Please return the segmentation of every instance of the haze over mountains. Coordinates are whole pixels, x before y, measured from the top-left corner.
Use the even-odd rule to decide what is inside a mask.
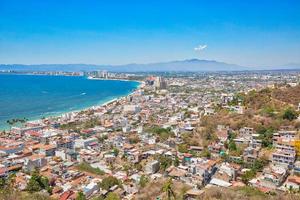
[[[139,64],[113,65],[105,65],[83,64],[46,64],[32,65],[12,64],[8,65],[0,64],[0,70],[28,71],[74,71],[76,72],[81,71],[85,71],[106,70],[114,72],[161,72],[170,71],[185,72],[183,71],[195,72],[199,71],[199,72],[228,71],[234,71],[257,70],[263,70],[296,69],[300,69],[300,64],[292,64],[276,66],[262,67],[246,67],[234,64],[230,64],[222,62],[211,60],[188,59],[184,60],[175,61],[154,63],[144,64]]]

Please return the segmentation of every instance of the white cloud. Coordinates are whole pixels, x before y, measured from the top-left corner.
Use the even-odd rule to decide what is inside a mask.
[[[196,51],[200,51],[204,50],[207,46],[208,45],[199,45],[193,49]]]

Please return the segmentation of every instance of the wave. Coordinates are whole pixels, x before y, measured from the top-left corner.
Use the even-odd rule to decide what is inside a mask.
[[[0,86],[0,130],[3,130],[7,128],[6,120],[16,118],[25,117],[31,120],[35,120],[45,116],[56,116],[66,112],[82,110],[94,105],[100,105],[104,103],[108,100],[117,97],[125,96],[138,86],[129,82],[122,82],[117,81],[113,82],[99,81],[92,82],[86,79],[75,77],[53,76],[45,76],[5,75],[0,75],[0,83],[5,83],[5,91]],[[36,81],[39,80],[39,87],[36,87]]]

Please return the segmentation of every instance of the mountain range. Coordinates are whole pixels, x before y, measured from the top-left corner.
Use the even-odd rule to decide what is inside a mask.
[[[122,65],[106,65],[84,64],[44,64],[34,65],[12,64],[7,65],[3,64],[0,64],[0,70],[26,71],[72,71],[77,72],[82,71],[86,71],[107,70],[113,72],[166,72],[170,71],[185,72],[183,71],[195,72],[199,71],[200,72],[225,71],[236,71],[259,70],[263,70],[296,69],[300,69],[300,64],[293,64],[277,66],[261,67],[246,67],[234,64],[228,64],[228,63],[211,60],[189,59],[184,60],[165,62],[152,63],[144,64],[135,64],[137,63]]]

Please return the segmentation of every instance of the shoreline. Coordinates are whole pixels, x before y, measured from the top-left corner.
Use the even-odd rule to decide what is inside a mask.
[[[122,81],[128,81],[137,82],[138,84],[138,86],[129,93],[125,95],[119,96],[121,97],[116,97],[110,100],[104,101],[103,103],[99,103],[94,105],[81,108],[70,111],[58,111],[57,114],[49,115],[48,116],[36,117],[36,119],[32,119],[27,121],[26,123],[35,122],[35,121],[51,119],[52,118],[59,118],[63,117],[63,115],[74,113],[78,113],[82,111],[85,111],[93,109],[97,109],[103,107],[104,107],[121,99],[129,96],[133,94],[138,90],[142,88],[143,84],[143,81],[130,80],[108,79],[103,79],[93,78],[91,79],[87,77],[87,79],[92,80],[103,80]],[[3,126],[5,127],[0,127],[0,131],[5,131],[9,130],[9,127],[7,127]]]
[[[129,81],[133,82],[137,82],[141,84],[144,82],[142,81],[134,80],[120,79],[106,78],[108,79],[104,78],[99,78],[91,77],[87,77],[87,79],[92,80],[103,80],[118,81],[122,81],[131,82]]]

